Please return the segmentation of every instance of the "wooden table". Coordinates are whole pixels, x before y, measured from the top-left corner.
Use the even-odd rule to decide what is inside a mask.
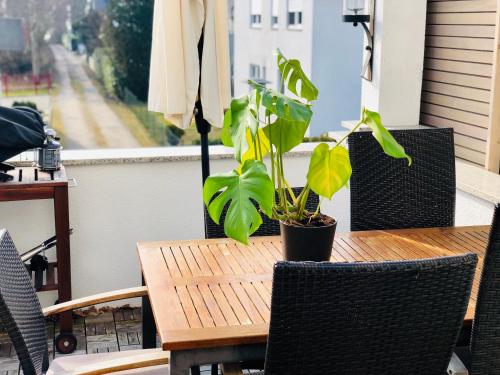
[[[144,242],[137,244],[144,280],[148,287],[151,306],[163,350],[171,350],[171,375],[188,374],[189,367],[208,363],[263,358],[269,325],[272,275],[274,262],[282,259],[280,237],[253,237],[248,247],[227,239],[153,242]],[[465,320],[471,321],[474,315],[479,278],[490,227],[466,227],[337,233],[331,261],[341,262],[400,260],[439,257],[473,252],[479,255],[480,259]],[[147,343],[147,332],[143,332]]]
[[[11,181],[0,183],[0,202],[48,199],[54,200],[54,210],[55,230],[57,238],[57,245],[56,249],[57,263],[50,263],[48,267],[46,281],[40,291],[58,290],[58,302],[65,302],[71,300],[70,240],[69,212],[68,195],[68,180],[64,167],[52,173],[43,172],[34,167],[20,167],[7,172],[15,178]],[[60,315],[60,327],[62,332],[72,332],[72,313],[68,312]]]

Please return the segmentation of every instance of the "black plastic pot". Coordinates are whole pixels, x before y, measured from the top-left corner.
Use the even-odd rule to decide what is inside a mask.
[[[335,221],[331,225],[315,227],[298,226],[280,222],[281,235],[283,244],[283,252],[284,260],[291,261],[316,261],[314,262],[330,261],[337,222]]]

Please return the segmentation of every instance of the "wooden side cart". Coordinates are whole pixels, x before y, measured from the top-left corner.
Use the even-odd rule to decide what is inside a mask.
[[[54,201],[55,233],[57,238],[56,257],[56,262],[49,263],[46,273],[46,279],[40,291],[46,291],[57,290],[59,302],[71,301],[70,237],[68,193],[68,180],[64,167],[59,170],[50,173],[41,171],[34,167],[20,167],[6,172],[13,176],[13,180],[0,183],[0,202],[33,200],[50,199]],[[76,345],[76,340],[72,334],[73,324],[71,311],[60,314],[59,319],[61,334],[56,345],[61,352],[70,352],[74,350],[73,345]]]

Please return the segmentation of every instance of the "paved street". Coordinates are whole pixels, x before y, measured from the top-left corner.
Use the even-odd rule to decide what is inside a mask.
[[[67,149],[116,148],[127,148],[140,147],[139,143],[120,119],[107,104],[82,67],[82,61],[80,57],[69,51],[61,45],[52,45],[51,48],[55,58],[55,78],[59,89],[57,95],[53,97],[53,121],[63,125],[59,126],[64,142],[63,146]]]

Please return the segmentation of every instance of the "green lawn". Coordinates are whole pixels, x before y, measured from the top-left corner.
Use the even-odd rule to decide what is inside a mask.
[[[47,95],[51,93],[51,90],[45,88],[41,89],[39,89],[36,91],[33,89],[10,89],[9,87],[8,93],[3,92],[2,95],[5,97],[19,97],[30,96],[43,95]]]

